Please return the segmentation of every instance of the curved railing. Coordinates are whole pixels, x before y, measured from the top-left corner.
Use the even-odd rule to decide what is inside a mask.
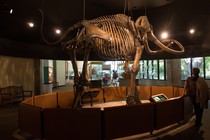
[[[111,139],[148,132],[152,132],[159,129],[172,124],[181,122],[185,117],[185,113],[184,96],[182,96],[185,90],[181,87],[165,86],[138,86],[137,89],[140,93],[139,95],[141,99],[148,100],[147,102],[137,105],[133,105],[129,106],[125,105],[117,106],[107,107],[102,110],[99,108],[90,106],[84,108],[74,109],[70,107],[74,96],[74,91],[68,91],[51,93],[32,97],[24,101],[19,104],[19,128],[31,134],[36,137],[43,139],[50,139],[68,138],[81,140],[89,138],[93,140],[104,139]],[[99,89],[99,95],[95,98],[93,102],[98,102],[103,103],[104,101],[109,102],[120,101],[125,100],[126,94],[130,91],[129,87],[107,87]],[[156,103],[149,102],[149,98],[153,95],[159,94],[163,93],[170,99]],[[84,102],[89,102],[89,99],[84,99]],[[96,89],[88,89],[92,91]]]

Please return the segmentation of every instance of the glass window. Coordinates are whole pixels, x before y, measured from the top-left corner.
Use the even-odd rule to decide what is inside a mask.
[[[141,79],[147,79],[147,60],[141,60],[140,63],[139,77]]]
[[[158,79],[158,61],[157,60],[153,60],[153,79]]]
[[[163,64],[165,64],[164,61],[165,60],[159,60],[159,79],[161,80],[165,80],[165,65]]]
[[[149,79],[153,79],[153,64],[152,60],[148,60],[148,77]]]
[[[185,59],[181,59],[181,80],[186,80],[188,76],[191,76],[191,58],[183,58]]]
[[[195,57],[197,58],[192,58],[192,67],[198,67],[200,70],[200,74],[198,74],[202,77],[204,77],[204,67],[203,69],[204,66],[203,57]]]
[[[122,74],[124,71],[124,63],[118,63],[117,65],[118,69],[117,67],[118,74],[118,78],[123,78],[122,75]]]
[[[102,65],[103,64],[97,63],[99,64],[92,62],[91,69],[91,80],[100,80],[101,78],[102,76],[103,78]]]
[[[194,67],[198,67],[200,70],[200,74],[199,74],[200,76],[205,78],[206,79],[210,79],[210,57],[205,57],[205,60],[204,57],[196,57],[194,58],[187,58],[181,59],[181,76],[182,74],[181,80],[187,80],[185,79],[189,76],[191,76],[193,66]]]
[[[164,80],[166,79],[165,74],[166,76],[165,71],[165,60],[140,60],[140,64],[139,77],[141,79],[157,79]]]
[[[206,79],[210,79],[210,57],[205,57],[205,77]]]
[[[158,79],[158,61],[156,60],[148,60],[148,78],[151,79]]]
[[[165,72],[166,72],[165,67],[165,60],[140,60],[140,64],[139,77],[141,79],[157,79],[164,80],[166,79]]]
[[[143,78],[146,79],[147,79],[147,60],[144,60],[143,63]]]
[[[139,74],[139,78],[142,79],[143,79],[144,75],[143,73],[145,72],[143,72],[144,68],[143,65],[144,67],[144,61],[140,60],[140,65]]]

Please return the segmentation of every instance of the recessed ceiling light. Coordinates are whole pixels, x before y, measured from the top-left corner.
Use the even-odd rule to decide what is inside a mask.
[[[10,9],[9,13],[12,14],[13,13],[13,9]]]
[[[28,26],[32,28],[33,26],[34,28],[34,23],[32,22],[28,22]]]
[[[164,39],[168,38],[168,33],[167,32],[163,32],[161,35],[161,38]]]
[[[193,29],[191,29],[189,30],[190,34],[194,34],[195,32],[195,30]]]
[[[61,30],[60,29],[56,29],[55,32],[56,34],[60,34],[61,32]]]

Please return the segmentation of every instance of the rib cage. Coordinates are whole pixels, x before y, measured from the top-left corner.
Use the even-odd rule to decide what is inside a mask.
[[[91,41],[93,49],[102,57],[107,59],[114,60],[120,60],[118,59],[128,60],[132,59],[135,53],[136,47],[135,49],[134,42],[134,37],[129,25],[129,19],[127,16],[123,15],[111,15],[109,16],[105,16],[101,17],[88,21],[88,23],[93,24],[109,34],[110,35],[112,39],[111,42],[107,43],[107,41],[103,39],[99,38],[93,38]],[[123,20],[125,20],[128,22],[123,22]]]

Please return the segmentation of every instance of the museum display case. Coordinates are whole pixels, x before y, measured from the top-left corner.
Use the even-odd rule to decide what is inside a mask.
[[[93,61],[89,63],[89,79],[92,80],[101,80],[101,79],[103,76],[102,66],[102,62],[98,61]]]

